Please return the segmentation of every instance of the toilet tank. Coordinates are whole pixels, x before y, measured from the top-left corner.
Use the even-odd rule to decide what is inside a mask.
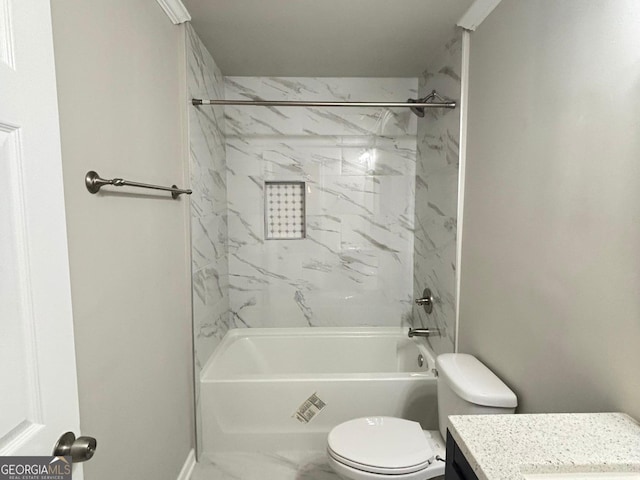
[[[449,415],[485,414],[513,414],[517,405],[517,396],[498,377],[475,357],[467,354],[451,354],[439,355],[436,360],[436,368],[438,372],[437,388],[439,428],[445,441]]]

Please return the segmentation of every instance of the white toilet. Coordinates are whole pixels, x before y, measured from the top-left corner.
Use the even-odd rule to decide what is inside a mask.
[[[344,479],[357,480],[374,479],[383,480],[425,480],[444,475],[445,465],[445,441],[449,415],[482,414],[509,414],[514,412],[517,402],[515,394],[492,372],[473,356],[465,354],[443,354],[436,359],[436,367],[439,375],[437,381],[439,421],[439,431],[423,431],[419,423],[394,417],[375,417],[359,418],[342,423],[331,430],[328,437],[328,460],[333,469]]]

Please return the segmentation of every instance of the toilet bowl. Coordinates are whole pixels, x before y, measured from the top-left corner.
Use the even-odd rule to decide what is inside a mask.
[[[350,480],[426,480],[444,475],[445,465],[445,441],[449,415],[462,414],[513,414],[517,405],[517,397],[497,376],[473,356],[464,354],[444,354],[437,357],[438,384],[439,431],[423,431],[419,423],[395,417],[367,417],[350,420],[334,427],[328,435],[327,455],[329,464],[340,477]]]
[[[334,428],[329,434],[327,451],[330,466],[343,478],[353,480],[391,478],[397,480],[423,480],[433,478],[444,474],[445,445],[438,431],[423,431],[419,423],[392,417],[367,417],[347,421]]]

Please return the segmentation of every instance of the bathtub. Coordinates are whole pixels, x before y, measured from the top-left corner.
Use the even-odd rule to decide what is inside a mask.
[[[235,329],[228,332],[202,371],[200,399],[203,454],[226,452],[264,452],[325,450],[327,433],[336,425],[352,418],[384,415],[401,417],[420,422],[424,429],[437,429],[437,397],[434,356],[422,338],[408,339],[406,328],[375,327],[371,328],[331,328]]]

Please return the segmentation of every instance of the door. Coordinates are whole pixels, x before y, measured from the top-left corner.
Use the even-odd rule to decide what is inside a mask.
[[[79,432],[79,417],[64,203],[50,5],[47,0],[0,0],[0,455],[50,455],[58,438],[66,431]],[[82,474],[74,468],[74,480]]]

